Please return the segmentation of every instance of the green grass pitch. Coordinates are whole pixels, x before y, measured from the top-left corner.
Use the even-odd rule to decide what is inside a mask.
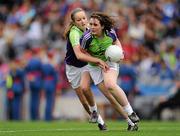
[[[27,122],[24,121],[20,122],[0,122],[0,136],[180,136],[180,122],[166,122],[146,121],[141,121],[139,124],[139,131],[135,132],[130,132],[126,131],[127,125],[125,122],[121,121],[107,121],[106,123],[108,127],[108,131],[104,132],[99,131],[97,125],[98,124],[91,124],[87,122],[75,121],[64,121],[40,122]]]

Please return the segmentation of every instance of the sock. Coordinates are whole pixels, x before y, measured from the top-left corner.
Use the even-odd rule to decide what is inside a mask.
[[[130,104],[128,103],[125,107],[124,105],[124,110],[128,115],[128,116],[132,114],[133,112],[133,110]]]
[[[98,118],[97,122],[102,125],[104,124],[104,122],[101,116],[99,115],[98,114]]]
[[[129,125],[134,126],[135,125],[129,118],[125,120],[127,121]]]
[[[90,110],[91,112],[96,111],[97,113],[97,105],[95,104],[94,106],[90,106]]]

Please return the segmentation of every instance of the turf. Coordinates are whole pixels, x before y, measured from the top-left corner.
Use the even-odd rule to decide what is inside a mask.
[[[146,121],[141,121],[139,124],[139,131],[135,132],[130,132],[126,131],[126,127],[127,127],[126,123],[122,121],[108,121],[107,123],[108,127],[108,131],[104,132],[99,131],[97,127],[97,124],[90,124],[86,122],[74,121],[61,121],[45,122],[41,121],[43,122],[0,122],[0,136],[180,136],[180,122],[166,122]]]

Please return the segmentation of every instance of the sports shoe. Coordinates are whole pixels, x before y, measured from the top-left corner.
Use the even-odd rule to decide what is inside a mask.
[[[130,131],[137,131],[138,130],[138,126],[135,122],[134,126],[131,126],[129,123],[128,126],[127,130]]]
[[[134,111],[132,114],[128,116],[130,120],[134,123],[136,123],[140,121],[140,120],[136,113]]]
[[[98,113],[95,111],[93,111],[90,116],[89,122],[92,123],[97,123],[98,117]]]
[[[99,123],[98,126],[100,131],[107,131],[107,127],[105,123],[103,125]]]

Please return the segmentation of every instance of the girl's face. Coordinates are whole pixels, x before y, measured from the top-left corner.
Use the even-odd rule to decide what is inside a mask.
[[[100,24],[100,21],[96,18],[90,18],[90,20],[89,25],[93,35],[98,36],[96,37],[101,37],[103,35],[103,31],[104,27]]]
[[[87,27],[88,21],[86,15],[84,11],[79,11],[81,12],[77,12],[74,16],[74,19],[75,25],[79,28],[84,31]]]

